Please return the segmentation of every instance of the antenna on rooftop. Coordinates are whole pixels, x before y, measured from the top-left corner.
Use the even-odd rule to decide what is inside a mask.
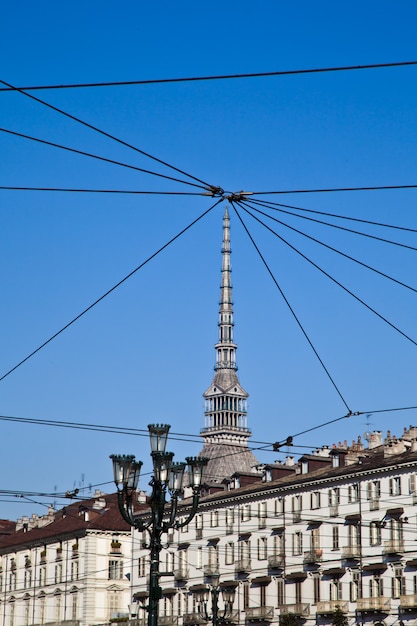
[[[367,414],[366,415],[366,430],[364,434],[363,433],[363,437],[369,444],[370,438],[371,440],[370,422],[370,418],[372,414],[373,413],[369,413]]]

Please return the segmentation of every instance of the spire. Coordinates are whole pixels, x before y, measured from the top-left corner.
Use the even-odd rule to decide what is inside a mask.
[[[248,394],[240,384],[237,374],[236,346],[233,336],[234,323],[233,312],[231,269],[230,222],[227,205],[223,217],[223,235],[221,280],[219,314],[219,334],[215,349],[215,373],[211,385],[203,395],[205,402],[205,425],[201,432],[205,446],[200,454],[210,459],[205,474],[207,480],[218,482],[237,471],[250,473],[258,462],[246,445],[251,434],[247,426],[247,402]]]

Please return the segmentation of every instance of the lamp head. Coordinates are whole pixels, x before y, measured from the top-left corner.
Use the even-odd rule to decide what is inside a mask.
[[[148,427],[150,438],[151,452],[160,452],[165,453],[166,446],[170,425],[164,424],[149,424]]]
[[[206,466],[208,462],[208,459],[204,457],[186,457],[186,462],[188,466],[190,475],[190,486],[195,490],[200,490],[202,482],[203,471]]]
[[[128,483],[132,468],[132,467],[135,462],[135,455],[109,455],[113,463],[114,481],[116,486],[119,491],[128,486]]]
[[[175,454],[171,452],[163,452],[153,451],[151,454],[153,462],[154,470],[154,477],[156,482],[166,486],[169,480],[173,456]]]

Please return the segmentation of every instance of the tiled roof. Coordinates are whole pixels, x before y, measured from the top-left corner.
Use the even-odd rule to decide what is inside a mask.
[[[130,527],[123,519],[119,511],[117,503],[117,494],[99,496],[106,502],[101,509],[93,507],[98,497],[87,500],[73,502],[56,513],[53,521],[47,525],[26,530],[22,529],[17,532],[7,536],[0,536],[0,554],[7,552],[13,547],[29,545],[38,545],[50,543],[73,536],[75,538],[85,535],[89,531],[111,531],[125,532],[130,531]],[[148,508],[147,504],[142,506],[144,510]],[[88,510],[88,517],[84,514]]]

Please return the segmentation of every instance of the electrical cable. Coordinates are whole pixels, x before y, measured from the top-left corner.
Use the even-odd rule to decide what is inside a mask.
[[[246,206],[250,206],[251,209],[280,224],[293,231],[336,253],[349,260],[354,262],[367,269],[391,281],[416,293],[417,293],[417,289],[373,267],[333,247],[298,229],[293,227],[286,223],[258,209],[252,205],[252,202],[246,201],[241,202]]]
[[[52,341],[66,330],[109,295],[152,260],[187,231],[204,217],[222,201],[221,197],[210,207],[179,232],[144,261],[114,285],[69,322],[40,345],[23,359],[3,374],[0,378],[0,382],[2,381],[26,362]]]
[[[330,381],[349,413],[351,413],[351,411],[343,396],[313,344],[291,305],[283,292],[270,268],[250,233],[247,227],[236,208],[234,203],[232,202],[233,209],[236,213],[238,218],[256,250],[261,260],[281,295],[299,327],[322,367]],[[241,207],[246,211],[245,207]]]
[[[252,191],[250,195],[269,195],[292,194],[324,193],[342,192],[365,191],[393,190],[408,189],[417,189],[417,184],[406,184],[404,185],[390,185],[370,186],[350,187],[328,188],[316,188],[300,189],[284,190],[262,191]]]
[[[41,104],[70,119],[104,136],[149,158],[169,168],[190,178],[206,187],[211,188],[211,186],[200,179],[164,161],[109,133],[87,122],[53,105],[26,92],[19,88],[17,88],[3,80],[0,80],[0,83],[20,93],[26,97]]]
[[[417,65],[417,61],[406,61],[402,62],[396,62],[341,66],[288,70],[220,75],[214,75],[191,77],[183,77],[159,79],[148,79],[125,81],[116,81],[97,83],[86,83],[56,84],[14,87],[2,81],[0,81],[8,87],[0,89],[0,91],[12,91],[55,90],[64,89],[87,88],[143,85],[195,82],[219,80],[223,80],[270,77],[279,76],[296,75],[350,71],[403,67],[408,67]]]
[[[359,231],[354,230],[349,228],[327,222],[303,215],[301,215],[280,209],[275,206],[267,207],[276,211],[316,223],[328,226],[336,229],[365,237],[400,247],[411,250],[416,251],[417,247],[411,246],[398,242],[397,242]],[[287,205],[278,205],[278,202],[277,205],[297,210],[300,208],[295,206]],[[264,203],[263,206],[267,206]]]
[[[117,194],[148,195],[168,195],[191,196],[196,196],[207,195],[202,192],[154,191],[148,190],[149,191],[139,190],[93,189],[67,188],[45,187],[30,187],[8,186],[0,186],[0,190],[19,191],[38,191],[55,192],[90,193]]]
[[[206,189],[206,187],[187,181],[186,181],[169,176],[122,162],[97,155],[53,142],[7,129],[3,128],[0,128],[0,132],[6,133],[15,136],[45,145],[67,151],[71,153],[77,154],[108,163],[113,164],[161,178],[199,188]]]
[[[339,281],[295,247],[286,240],[249,211],[242,203],[238,204],[254,219],[261,224],[295,252],[338,286],[373,313],[415,346],[417,346],[417,342],[398,327],[377,311]]]
[[[417,229],[409,228],[391,224],[389,224],[356,218],[349,216],[342,215],[325,212],[306,208],[302,207],[297,207],[269,201],[256,200],[251,198],[251,201],[255,204],[264,206],[267,204],[272,208],[276,206],[296,209],[296,210],[325,216],[329,217],[333,217],[339,219],[352,221],[382,227],[400,230],[403,231],[417,233]]]

